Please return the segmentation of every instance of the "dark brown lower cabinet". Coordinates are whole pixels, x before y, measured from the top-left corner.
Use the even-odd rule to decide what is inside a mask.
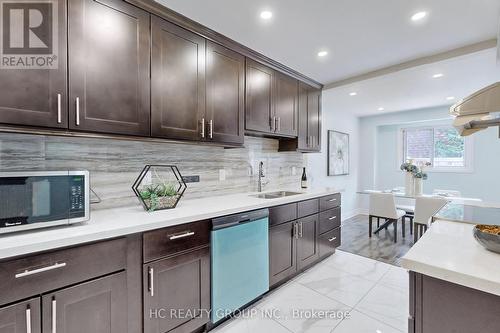
[[[319,246],[319,253],[320,257],[324,257],[331,254],[335,252],[335,249],[341,245],[341,227],[337,227],[336,229],[332,230],[320,235],[318,240]]]
[[[43,333],[49,333],[57,332],[66,333],[120,333],[127,332],[127,290],[126,273],[122,272],[89,282],[81,284],[42,296],[43,326]]]
[[[35,298],[30,300],[22,302],[6,307],[0,308],[0,333],[19,333],[23,332],[40,333],[41,331],[40,298]]]
[[[209,246],[201,249],[152,262],[143,266],[144,286],[144,333],[164,333],[168,332],[183,333],[192,332],[206,324],[209,320],[208,311],[210,307],[210,253]]]
[[[487,333],[498,333],[500,326],[500,296],[491,294],[421,274],[410,272],[410,308],[408,331],[410,333],[470,333],[474,332]]]
[[[300,270],[310,265],[319,259],[319,248],[318,244],[319,224],[319,217],[317,213],[313,215],[309,216],[298,220],[297,256],[297,265],[299,270]]]
[[[273,285],[281,281],[294,274],[297,270],[296,248],[297,244],[295,235],[296,225],[296,221],[285,223],[280,225],[271,227],[269,232],[270,254],[270,285]]]

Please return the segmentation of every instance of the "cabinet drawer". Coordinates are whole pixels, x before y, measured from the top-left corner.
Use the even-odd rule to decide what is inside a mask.
[[[319,236],[319,251],[320,257],[323,257],[330,254],[334,252],[336,247],[339,247],[341,244],[341,229],[340,227]]]
[[[304,217],[310,215],[318,213],[319,209],[319,199],[313,199],[304,201],[298,203],[298,210],[297,208],[298,214],[298,218]]]
[[[126,268],[127,243],[125,238],[113,240],[46,253],[31,256],[24,258],[6,262],[0,265],[0,304],[3,304],[53,290],[110,273],[121,270]]]
[[[337,207],[341,206],[341,194],[340,193],[322,197],[320,199],[320,211],[323,211]]]
[[[148,232],[144,233],[143,238],[143,248],[144,262],[148,262],[157,259],[178,253],[193,248],[209,244],[210,240],[210,220],[201,221],[185,224]]]
[[[319,215],[320,223],[319,229],[319,233],[321,234],[341,226],[341,211],[340,207],[338,207],[336,208],[321,212]]]
[[[269,222],[270,226],[277,225],[297,219],[297,203],[293,203],[289,204],[283,205],[269,208]]]

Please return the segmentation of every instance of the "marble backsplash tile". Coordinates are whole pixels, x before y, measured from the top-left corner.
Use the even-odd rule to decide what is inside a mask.
[[[291,152],[278,152],[278,140],[245,136],[245,147],[226,149],[218,147],[190,144],[165,143],[86,138],[0,133],[0,171],[85,169],[90,171],[92,188],[102,200],[100,204],[92,204],[92,209],[99,209],[135,205],[139,204],[131,189],[133,182],[145,164],[176,164],[183,176],[200,175],[200,183],[189,183],[185,198],[196,198],[208,196],[255,191],[257,186],[258,163],[263,160],[267,184],[264,190],[269,190],[300,185],[301,168],[305,163],[306,154]],[[219,180],[219,170],[225,170],[226,180]],[[292,175],[295,168],[296,174]]]

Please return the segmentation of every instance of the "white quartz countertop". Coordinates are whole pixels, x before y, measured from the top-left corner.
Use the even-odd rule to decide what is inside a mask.
[[[474,224],[437,220],[402,259],[401,263],[404,268],[419,273],[500,296],[500,254],[489,251],[484,248],[474,239],[473,232]]]
[[[139,206],[128,208],[122,208],[92,211],[90,221],[83,223],[48,229],[41,229],[20,233],[0,235],[0,260],[12,257],[106,239],[157,229],[212,218],[300,201],[336,193],[340,190],[329,188],[316,188],[318,189],[296,190],[302,194],[274,199],[263,199],[255,197],[255,193],[247,193],[219,196],[189,200],[181,200],[175,209],[152,212],[145,212],[143,208]]]

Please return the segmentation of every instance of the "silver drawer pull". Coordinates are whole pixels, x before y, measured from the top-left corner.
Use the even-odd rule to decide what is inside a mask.
[[[57,302],[55,298],[52,301],[52,333],[56,333],[57,331]]]
[[[200,129],[201,131],[200,133],[201,137],[201,138],[205,138],[205,118],[202,118],[201,121],[201,127],[200,125],[201,129]]]
[[[331,237],[333,238],[329,238],[328,241],[331,242],[337,239],[337,237]]]
[[[76,97],[75,103],[76,105],[76,125],[79,126],[80,124],[80,101],[79,97]]]
[[[337,216],[333,216],[329,218],[327,219],[329,220],[333,220],[337,218]]]
[[[30,333],[32,332],[31,327],[31,310],[29,306],[28,306],[26,310],[26,333]]]
[[[62,268],[66,266],[66,263],[64,262],[60,263],[57,263],[53,265],[40,268],[32,270],[25,270],[24,272],[16,274],[15,277],[16,278],[20,278],[28,276],[33,275],[52,270]]]
[[[188,231],[182,234],[174,235],[173,235],[168,238],[171,240],[173,240],[177,239],[191,236],[195,234],[195,232]]]
[[[62,98],[61,94],[57,94],[57,122],[58,124],[62,123]]]
[[[154,295],[154,270],[151,266],[148,271],[149,281],[149,286],[150,296],[153,297]]]
[[[333,202],[338,200],[335,198],[331,199],[329,199],[328,202]]]

